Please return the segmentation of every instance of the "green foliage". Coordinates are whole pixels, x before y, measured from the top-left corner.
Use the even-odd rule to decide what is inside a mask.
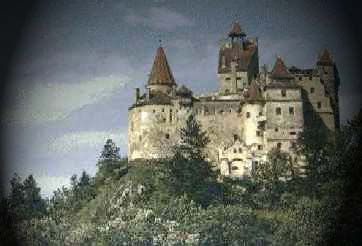
[[[40,189],[37,185],[34,176],[30,175],[22,182],[20,177],[15,172],[14,177],[10,180],[11,187],[10,194],[8,198],[8,204],[9,210],[14,218],[19,221],[32,219],[41,217],[46,214],[46,204],[45,200],[41,197],[40,193]]]
[[[205,160],[203,152],[209,140],[194,117],[191,115],[187,120],[185,127],[180,130],[181,136],[181,144],[177,145],[173,147],[174,150],[173,157],[167,160],[162,161],[163,166],[162,166],[161,170],[163,176],[162,179],[165,185],[169,189],[169,193],[178,196],[187,195],[190,199],[203,206],[207,206],[212,202],[222,199],[222,186],[217,181],[218,173],[212,169],[211,164]]]
[[[119,149],[113,141],[112,139],[107,139],[97,164],[98,170],[97,169],[96,180],[97,186],[102,185],[106,179],[115,179],[119,178],[124,175],[127,171],[127,160],[121,157],[119,153]]]

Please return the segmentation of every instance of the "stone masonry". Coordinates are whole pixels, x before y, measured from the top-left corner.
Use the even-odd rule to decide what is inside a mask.
[[[130,105],[128,119],[128,157],[130,161],[142,159],[152,159],[167,158],[170,153],[170,147],[180,140],[178,129],[183,127],[188,116],[193,113],[211,139],[206,151],[207,158],[218,165],[222,175],[234,177],[250,176],[258,163],[266,161],[267,153],[274,148],[293,154],[296,141],[299,133],[307,127],[313,127],[319,122],[318,127],[332,134],[339,126],[339,115],[338,94],[339,82],[338,71],[327,49],[322,51],[314,68],[308,69],[300,69],[294,66],[288,68],[281,57],[277,58],[272,70],[268,71],[265,66],[260,69],[258,58],[258,40],[254,38],[247,38],[238,22],[234,22],[225,42],[221,44],[217,71],[219,90],[205,95],[194,95],[192,91],[183,85],[178,85],[173,76],[163,48],[158,48],[148,81],[145,88],[145,92],[141,94],[140,89],[136,88],[134,105]]]

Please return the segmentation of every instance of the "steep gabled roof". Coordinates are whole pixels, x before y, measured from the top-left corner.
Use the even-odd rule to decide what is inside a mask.
[[[317,62],[317,65],[333,65],[333,60],[328,50],[326,49],[325,49],[320,53],[319,58]]]
[[[170,68],[164,51],[162,47],[159,47],[156,52],[156,55],[154,61],[149,78],[147,84],[150,85],[155,85],[159,84],[164,85],[171,85],[171,86],[176,84]]]
[[[284,63],[284,62],[281,57],[278,56],[271,73],[271,78],[277,80],[289,80],[295,78],[290,73],[288,70],[288,69]]]

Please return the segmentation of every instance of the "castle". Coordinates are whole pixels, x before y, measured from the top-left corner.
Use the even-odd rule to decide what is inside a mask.
[[[274,148],[293,154],[298,134],[307,127],[315,126],[319,123],[318,128],[323,128],[326,132],[332,133],[339,128],[339,107],[338,98],[339,78],[336,66],[327,50],[321,52],[315,66],[310,69],[300,69],[294,66],[287,67],[282,59],[278,56],[271,72],[264,66],[259,69],[258,44],[258,38],[248,38],[241,28],[239,22],[234,22],[226,40],[221,45],[219,51],[217,74],[219,87],[218,91],[203,95],[194,95],[192,91],[183,85],[178,85],[174,78],[162,47],[157,48],[155,59],[145,89],[145,93],[140,94],[140,89],[136,87],[134,104],[129,107],[128,122],[128,157],[130,161],[142,159],[153,159],[164,158],[169,155],[171,146],[180,140],[178,128],[183,127],[188,116],[193,114],[211,140],[206,149],[207,158],[217,164],[223,176],[240,177],[250,175],[257,164],[266,160],[267,153]]]

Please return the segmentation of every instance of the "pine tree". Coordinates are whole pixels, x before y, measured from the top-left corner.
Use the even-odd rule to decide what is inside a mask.
[[[98,170],[96,174],[96,183],[99,184],[103,183],[105,179],[110,178],[115,178],[119,177],[123,175],[127,169],[126,160],[122,159],[119,152],[120,150],[113,141],[112,139],[107,139],[106,143],[104,146],[97,164]]]
[[[207,161],[205,159],[203,152],[209,140],[206,135],[206,133],[201,130],[201,126],[192,115],[187,119],[185,128],[180,129],[181,143],[175,146],[174,147],[174,154],[172,158],[165,161],[163,170],[164,174],[164,181],[171,193],[177,196],[181,196],[185,194],[191,199],[200,204],[206,206],[219,195],[220,187],[217,182],[217,173],[212,168],[211,164]]]

